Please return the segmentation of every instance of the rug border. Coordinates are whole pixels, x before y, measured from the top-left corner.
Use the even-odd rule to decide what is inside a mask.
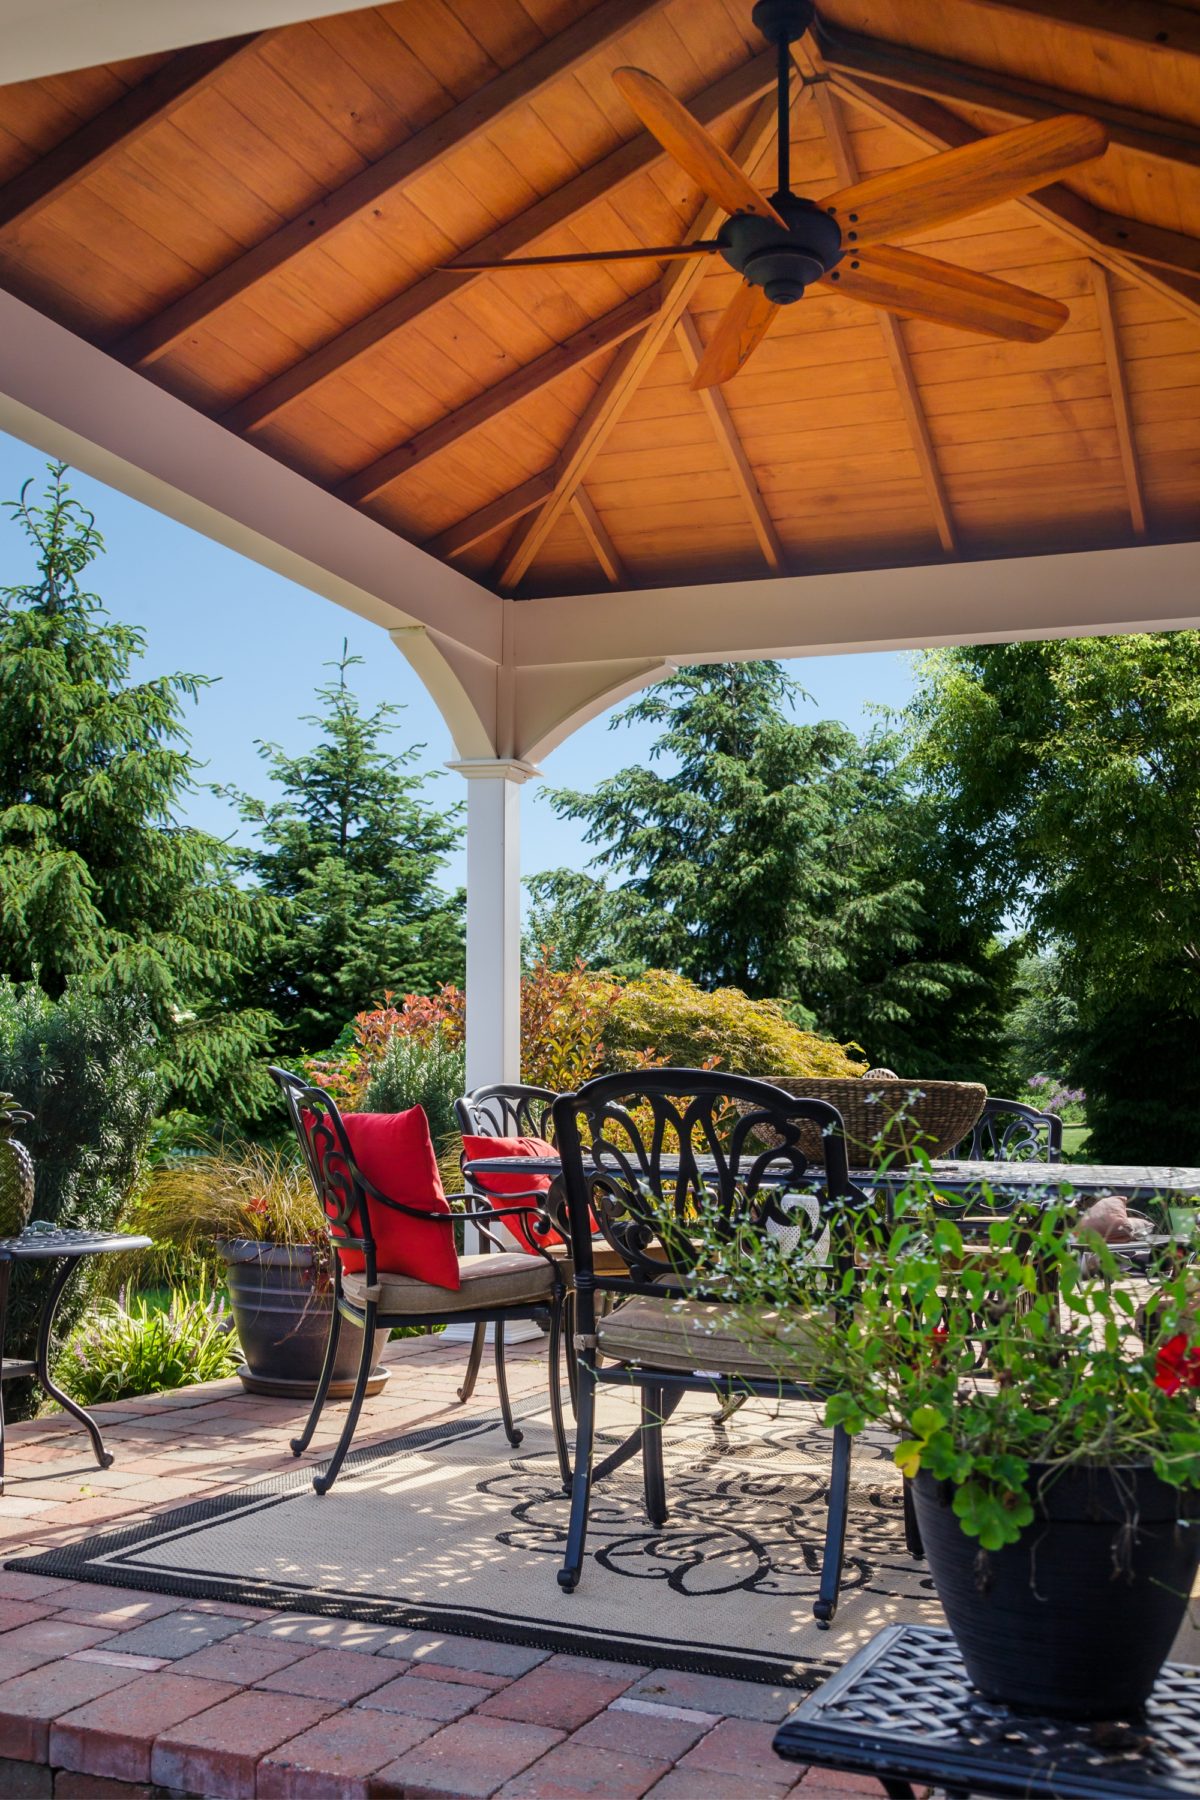
[[[799,1662],[766,1652],[745,1653],[679,1645],[611,1632],[590,1634],[582,1625],[559,1627],[529,1623],[521,1631],[506,1629],[487,1613],[449,1612],[408,1602],[354,1598],[324,1599],[317,1591],[292,1591],[280,1583],[257,1585],[238,1580],[219,1581],[116,1564],[99,1565],[94,1558],[123,1554],[168,1533],[212,1521],[259,1501],[284,1501],[309,1485],[319,1465],[310,1464],[224,1493],[204,1497],[128,1525],[80,1537],[67,1544],[23,1554],[0,1563],[4,1570],[227,1604],[258,1606],[265,1612],[284,1612],[461,1636],[602,1660],[616,1660],[806,1691],[818,1687],[842,1665],[838,1658],[807,1658]],[[343,1476],[363,1470],[386,1456],[417,1451],[504,1425],[498,1410],[419,1428],[351,1452],[343,1465]],[[533,1401],[517,1413],[518,1422],[536,1416],[544,1407]]]

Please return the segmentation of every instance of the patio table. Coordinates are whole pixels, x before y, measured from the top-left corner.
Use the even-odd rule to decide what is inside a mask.
[[[110,1467],[114,1458],[104,1445],[102,1435],[92,1416],[53,1382],[48,1362],[54,1319],[63,1291],[77,1266],[86,1257],[147,1248],[152,1241],[148,1236],[67,1228],[40,1228],[34,1224],[16,1237],[0,1238],[0,1495],[4,1488],[4,1432],[3,1381],[31,1375],[51,1397],[88,1430],[98,1467]],[[5,1359],[4,1353],[11,1274],[14,1262],[59,1262],[60,1266],[54,1271],[41,1312],[34,1358]]]

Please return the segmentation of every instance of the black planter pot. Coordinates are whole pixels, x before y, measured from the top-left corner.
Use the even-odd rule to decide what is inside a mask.
[[[1186,1522],[1197,1515],[1197,1496],[1161,1483],[1147,1467],[1078,1469],[1043,1480],[1048,1468],[1034,1466],[1032,1480],[1038,1516],[1015,1545],[987,1553],[963,1532],[951,1507],[953,1489],[921,1471],[914,1484],[916,1515],[932,1577],[971,1680],[984,1696],[1022,1710],[1080,1719],[1122,1719],[1138,1713],[1149,1695],[1183,1619],[1200,1557],[1200,1526]]]
[[[232,1239],[216,1246],[226,1262],[231,1309],[246,1363],[238,1372],[248,1392],[300,1399],[311,1398],[316,1389],[328,1339],[332,1301],[332,1288],[317,1285],[317,1262],[312,1248]],[[355,1326],[343,1318],[330,1399],[349,1397],[359,1363],[362,1339]],[[376,1332],[368,1394],[378,1393],[389,1377],[380,1360],[389,1335],[386,1329]]]

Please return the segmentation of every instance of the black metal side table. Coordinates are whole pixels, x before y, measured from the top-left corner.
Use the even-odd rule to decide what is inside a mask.
[[[3,1381],[32,1375],[52,1398],[88,1430],[98,1467],[110,1467],[114,1456],[105,1448],[100,1430],[92,1417],[53,1381],[48,1364],[53,1323],[61,1296],[75,1268],[85,1257],[150,1247],[151,1239],[146,1236],[72,1229],[39,1229],[34,1226],[17,1237],[0,1238],[0,1495],[4,1486],[4,1438]],[[34,1359],[4,1359],[9,1287],[13,1263],[24,1261],[58,1261],[60,1266],[54,1271],[41,1313]]]
[[[932,1784],[957,1797],[973,1794],[1025,1800],[1129,1800],[1200,1795],[1200,1668],[1167,1663],[1142,1718],[1108,1723],[1076,1723],[1016,1712],[982,1699],[968,1681],[955,1641],[948,1629],[900,1624],[886,1628],[794,1712],[775,1735],[774,1748],[781,1756],[824,1767],[877,1777],[892,1800],[913,1800],[913,1783]]]

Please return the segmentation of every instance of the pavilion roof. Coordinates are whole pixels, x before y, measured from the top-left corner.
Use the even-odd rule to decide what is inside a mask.
[[[649,68],[683,97],[766,189],[773,185],[773,64],[739,0],[401,0],[391,4],[0,88],[0,285],[364,512],[500,592],[559,593],[1089,549],[1194,536],[1200,513],[1200,11],[1192,0],[821,0],[821,32],[798,47],[802,97],[793,108],[793,185],[817,199],[852,180],[1057,110],[1090,111],[1110,128],[1109,153],[1068,180],[908,241],[915,248],[1065,300],[1069,322],[1043,344],[997,342],[910,318],[899,322],[823,287],[786,310],[742,374],[703,398],[689,388],[691,368],[737,278],[698,260],[462,276],[441,270],[453,258],[676,242],[707,229],[703,199],[639,127],[609,78],[622,62]]]

